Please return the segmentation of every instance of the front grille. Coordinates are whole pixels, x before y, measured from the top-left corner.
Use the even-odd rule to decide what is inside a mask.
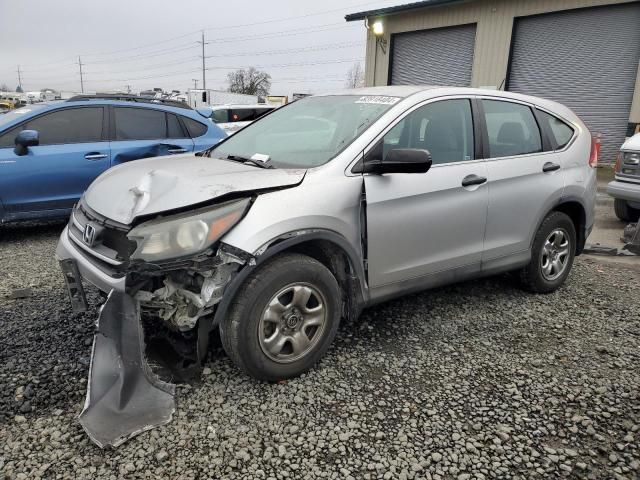
[[[128,239],[126,235],[128,230],[122,227],[114,227],[105,219],[100,217],[81,204],[73,210],[69,224],[69,234],[71,238],[81,249],[101,261],[114,266],[120,265],[128,260],[136,247],[136,243]],[[86,236],[87,225],[91,226],[93,235]]]

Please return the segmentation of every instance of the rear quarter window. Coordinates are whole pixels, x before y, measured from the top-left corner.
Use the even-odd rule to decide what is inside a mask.
[[[537,110],[539,118],[540,118],[546,128],[554,149],[562,149],[567,145],[573,136],[574,132],[573,128],[563,121],[556,117],[546,112],[539,110]]]
[[[204,135],[207,131],[208,127],[202,123],[187,117],[182,116],[182,119],[184,123],[188,130],[189,134],[192,138],[198,137]]]

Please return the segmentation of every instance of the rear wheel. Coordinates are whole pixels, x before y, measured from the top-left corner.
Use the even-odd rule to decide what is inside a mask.
[[[531,261],[521,272],[520,277],[525,288],[530,291],[538,293],[546,293],[554,291],[563,284],[569,274],[574,260],[576,244],[576,234],[573,222],[567,215],[561,212],[551,212],[543,221],[537,232],[533,243]]]
[[[619,199],[615,199],[614,204],[614,208],[616,216],[622,221],[629,222],[634,222],[639,220],[640,214],[640,210],[629,206],[628,202],[624,200]]]
[[[261,380],[274,381],[297,376],[311,368],[326,352],[335,337],[340,319],[341,293],[336,279],[326,267],[314,259],[301,254],[285,254],[270,261],[250,275],[238,293],[226,317],[220,325],[220,333],[224,349],[235,364],[254,377]]]

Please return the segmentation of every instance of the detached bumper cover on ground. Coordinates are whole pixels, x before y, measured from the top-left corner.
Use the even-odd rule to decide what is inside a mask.
[[[163,382],[153,374],[144,357],[144,343],[138,303],[126,293],[113,291],[101,310],[95,335],[88,381],[87,395],[84,408],[79,418],[83,427],[91,439],[100,447],[117,446],[139,433],[169,422],[175,410],[174,385]]]

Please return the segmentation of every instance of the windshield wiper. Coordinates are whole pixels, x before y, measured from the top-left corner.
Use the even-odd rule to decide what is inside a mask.
[[[244,164],[250,164],[262,168],[267,169],[271,169],[276,168],[268,161],[264,162],[241,156],[237,155],[227,155],[226,159],[240,162]]]

